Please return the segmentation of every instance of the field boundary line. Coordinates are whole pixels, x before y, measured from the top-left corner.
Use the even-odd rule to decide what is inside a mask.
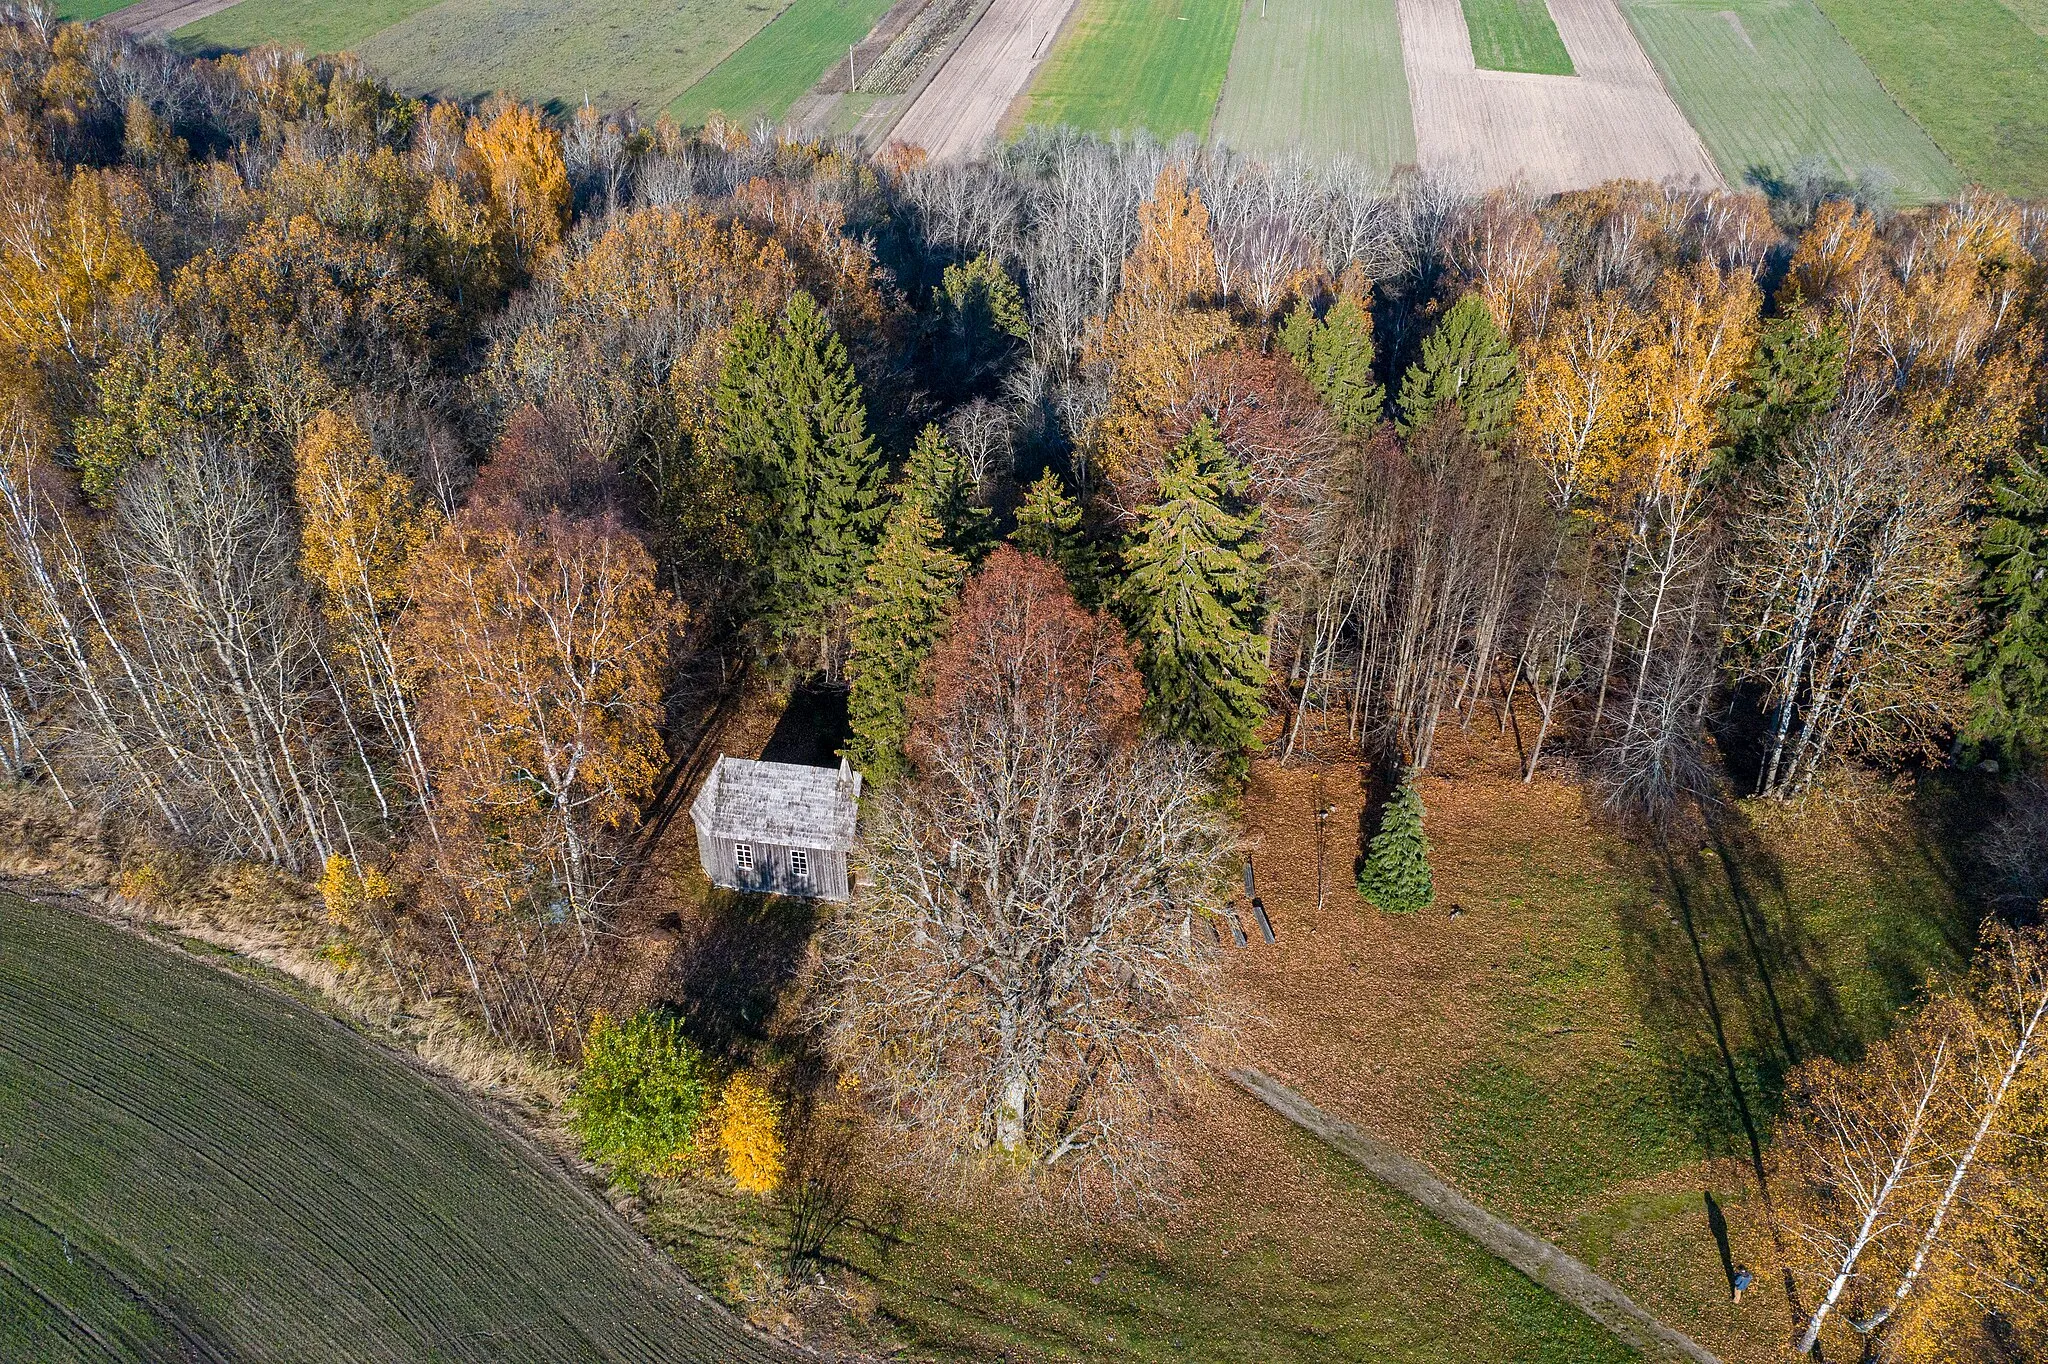
[[[1349,1158],[1384,1185],[1410,1199],[1552,1293],[1572,1304],[1631,1347],[1645,1352],[1677,1356],[1702,1364],[1721,1364],[1717,1357],[1682,1333],[1659,1321],[1610,1281],[1548,1241],[1492,1213],[1451,1187],[1425,1166],[1388,1143],[1316,1107],[1297,1092],[1256,1068],[1244,1067],[1228,1072],[1233,1083],[1298,1127]]]

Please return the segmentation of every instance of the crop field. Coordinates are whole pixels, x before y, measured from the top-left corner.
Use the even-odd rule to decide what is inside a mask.
[[[1480,69],[1566,76],[1574,74],[1574,66],[1545,0],[1461,0],[1476,64]]]
[[[1239,27],[1242,0],[1080,0],[1027,95],[1022,121],[1046,125],[1063,124],[1101,132],[1147,129],[1164,140],[1186,133],[1205,136],[1214,117]]]
[[[88,22],[122,7],[131,0],[61,0],[52,7],[58,19],[77,22]]]
[[[713,110],[743,123],[760,118],[777,119],[818,80],[835,60],[844,62],[849,47],[866,35],[890,7],[890,0],[796,0],[703,78],[689,87],[669,107],[681,123],[698,124]]]
[[[1811,0],[1622,0],[1625,13],[1684,113],[1697,129],[1731,184],[1781,179],[1796,164],[1815,159],[1849,180],[1875,170],[1903,202],[1922,202],[1947,196],[1961,188],[1963,177],[1922,128],[1903,111]]]
[[[73,913],[0,894],[0,1358],[54,1364],[91,1359],[306,1359],[490,1361],[764,1361],[775,1357],[707,1307],[610,1212],[465,1104],[349,1032],[281,997]]]
[[[2035,0],[2011,8],[1993,0],[1818,0],[1819,5],[1883,83],[1967,177],[2004,192],[2033,196],[2048,195],[2048,41],[2022,20],[2020,13],[2037,14]]]
[[[1385,173],[1415,161],[1414,129],[1403,65],[1395,0],[1286,0],[1278,5],[1248,4],[1239,27],[1212,133],[1216,140],[1257,156],[1282,156],[1298,149],[1316,158],[1355,161]]]
[[[266,41],[302,46],[312,51],[333,52],[348,51],[378,32],[432,6],[439,0],[357,0],[353,3],[308,3],[304,0],[241,0],[231,7],[177,30],[176,41],[188,50],[245,49]]]

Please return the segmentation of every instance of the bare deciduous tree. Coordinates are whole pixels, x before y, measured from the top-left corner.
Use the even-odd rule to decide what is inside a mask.
[[[828,1012],[839,1054],[877,1093],[880,1117],[937,1165],[980,1151],[1021,1168],[1063,1175],[1071,1193],[1143,1197],[1161,1171],[1153,1132],[1163,1094],[1189,1083],[1217,1021],[1208,908],[1230,849],[1194,755],[1135,736],[1139,688],[1119,629],[1075,606],[1054,566],[1003,548],[974,581],[927,674],[932,691],[912,735],[917,774],[869,800],[860,861],[864,889],[833,929],[825,952],[835,992]]]

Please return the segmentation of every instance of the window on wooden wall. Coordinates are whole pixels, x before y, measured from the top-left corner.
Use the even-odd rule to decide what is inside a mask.
[[[808,883],[810,872],[808,851],[801,849],[795,849],[790,852],[790,868],[794,880],[799,883]]]
[[[737,870],[751,872],[754,868],[754,851],[752,845],[748,843],[736,843],[734,851],[734,862]]]

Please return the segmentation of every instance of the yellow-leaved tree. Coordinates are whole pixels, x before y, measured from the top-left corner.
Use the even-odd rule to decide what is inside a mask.
[[[420,499],[411,479],[378,454],[361,425],[345,413],[328,409],[315,415],[297,446],[295,489],[301,520],[301,570],[319,592],[351,699],[369,708],[431,826],[431,778],[403,673],[394,650],[394,632],[407,600],[406,572],[414,557],[438,530],[439,514]],[[364,767],[385,819],[393,817],[392,805],[372,763]]]
[[[780,1186],[785,1166],[785,1145],[781,1130],[781,1105],[758,1081],[745,1074],[737,1074],[725,1083],[720,1103],[718,1141],[728,1174],[742,1191],[764,1196]]]
[[[559,244],[568,221],[571,193],[560,135],[533,109],[507,101],[490,117],[479,117],[469,124],[466,137],[480,164],[518,264],[529,270],[539,257]]]
[[[155,289],[158,271],[146,252],[125,228],[121,198],[114,193],[111,174],[81,168],[68,178],[37,160],[13,159],[5,167],[9,188],[0,198],[0,352],[16,370],[61,365],[76,376],[101,357],[108,320],[123,302]]]

